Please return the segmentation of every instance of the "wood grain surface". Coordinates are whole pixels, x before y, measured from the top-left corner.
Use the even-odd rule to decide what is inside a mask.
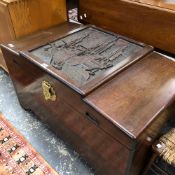
[[[170,9],[171,10],[175,10],[175,0],[130,0],[133,1],[143,3],[150,5],[159,7],[164,8]]]
[[[129,37],[139,41],[141,41],[168,52],[175,53],[175,49],[174,45],[175,35],[174,31],[175,27],[175,20],[174,1],[151,1],[150,2],[154,2],[157,4],[161,2],[164,4],[168,4],[168,2],[173,2],[169,6],[173,8],[171,10],[163,5],[160,7],[157,5],[153,5],[153,3],[147,4],[145,2],[149,2],[148,0],[143,3],[130,0],[107,0],[109,1],[103,0],[80,0],[79,3],[79,21],[86,23],[94,24],[98,26],[112,31]]]
[[[65,23],[64,24],[32,35],[10,43],[14,45],[12,48],[10,44],[2,45],[2,50],[6,60],[20,102],[23,107],[36,113],[42,121],[50,125],[53,131],[74,147],[82,156],[86,158],[93,167],[96,168],[96,174],[123,175],[138,175],[142,171],[150,156],[149,153],[153,142],[160,135],[160,130],[170,117],[174,116],[170,109],[175,107],[175,64],[174,60],[150,50],[145,56],[116,75],[107,79],[105,82],[100,82],[99,86],[86,94],[81,94],[69,79],[55,69],[38,58],[28,53],[32,50],[63,37],[85,28],[77,24]],[[43,93],[42,86],[42,81],[47,81],[52,86],[57,97],[55,101],[45,100]]]
[[[51,1],[43,0],[0,0],[0,43],[5,42],[7,42],[18,38],[24,36],[28,35],[34,32],[54,26],[62,23],[66,21],[67,21],[66,0],[49,0]],[[4,63],[4,62],[1,57],[2,68],[4,66],[6,71],[8,69]]]
[[[67,19],[66,4],[65,0],[53,0],[49,1],[45,0],[34,0],[4,1],[6,10],[9,12],[11,23],[12,21],[13,29],[15,34],[15,38],[18,38],[22,36],[27,35],[33,32],[50,27],[65,22]]]
[[[9,10],[11,17],[12,22],[14,27],[15,35],[17,38],[39,30],[47,28],[64,22],[67,20],[66,7],[65,0],[49,0],[51,1],[43,0],[22,0],[24,1],[19,1],[15,3],[10,4],[9,6]]]
[[[156,53],[153,53],[143,59],[132,66],[118,76],[89,95],[86,99],[87,102],[108,118],[117,126],[124,130],[135,138],[137,138],[143,131],[154,119],[159,113],[172,103],[175,99],[175,61],[171,60],[160,55]]]

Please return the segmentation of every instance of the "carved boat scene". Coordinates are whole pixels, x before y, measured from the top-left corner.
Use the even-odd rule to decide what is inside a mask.
[[[63,72],[70,78],[77,82],[79,85],[83,85],[95,78],[100,74],[113,67],[118,65],[118,69],[129,62],[132,55],[133,55],[144,49],[140,46],[135,44],[121,38],[117,35],[104,32],[91,27],[85,29],[59,40],[55,41],[37,49],[32,50],[31,53],[57,69]]]

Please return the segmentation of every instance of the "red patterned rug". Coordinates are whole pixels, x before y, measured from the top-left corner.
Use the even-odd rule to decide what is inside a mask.
[[[26,140],[5,118],[1,113],[0,115],[0,175],[58,175],[38,153],[32,147]]]

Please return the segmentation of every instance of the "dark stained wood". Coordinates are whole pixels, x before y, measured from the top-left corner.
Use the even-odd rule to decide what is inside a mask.
[[[164,133],[168,125],[167,122],[170,118],[171,120],[174,118],[175,112],[175,102],[172,102],[174,103],[160,113],[155,119],[154,121],[150,123],[150,124],[139,137],[138,140],[139,140],[139,144],[136,153],[135,151],[135,156],[133,159],[132,167],[130,171],[133,175],[137,172],[143,173],[143,167],[147,166],[147,163],[144,162],[150,162],[150,159],[152,155],[152,145],[162,134],[164,129]],[[143,159],[144,156],[144,161]]]
[[[22,50],[31,50],[32,48],[36,48],[48,42],[48,41],[52,41],[56,39],[57,38],[61,38],[72,33],[73,32],[75,32],[81,29],[85,28],[85,26],[73,23],[66,22],[57,26],[43,30],[39,32],[37,32],[31,35],[25,36],[27,37],[22,37],[22,38],[11,41],[9,42],[14,46],[13,49],[14,51],[18,52]]]
[[[102,86],[85,98],[85,101],[96,109],[100,113],[107,118],[114,124],[120,128],[131,137],[135,137],[137,141],[138,145],[136,145],[136,151],[133,157],[130,173],[134,175],[138,172],[142,173],[143,168],[145,165],[145,161],[149,160],[151,152],[151,146],[156,138],[160,136],[160,130],[165,124],[167,120],[175,115],[175,111],[173,110],[175,106],[175,90],[174,92],[175,84],[174,78],[175,76],[175,67],[174,61],[168,59],[156,53],[153,53],[148,56],[144,58],[106,84]],[[98,115],[91,112],[88,113],[92,114],[98,119]],[[113,137],[115,133],[113,129],[110,133]],[[144,156],[144,160],[142,159]]]
[[[7,64],[13,81],[18,94],[18,97],[22,106],[26,109],[31,110],[37,114],[42,121],[50,125],[53,130],[66,141],[74,147],[82,156],[88,160],[95,169],[97,174],[104,174],[108,173],[112,175],[119,174],[123,175],[127,170],[129,162],[131,151],[126,147],[115,139],[109,136],[109,134],[101,129],[100,127],[91,122],[87,116],[76,112],[74,104],[78,103],[81,105],[75,107],[77,108],[83,106],[80,96],[73,92],[69,88],[47,73],[46,74],[44,70],[40,69],[35,65],[22,57],[20,57],[11,52],[3,51],[8,58]],[[49,101],[45,101],[43,96],[41,84],[43,80],[49,81],[53,86],[57,96],[57,100],[54,102]],[[25,70],[20,68],[25,67]],[[128,137],[126,136],[120,136],[123,137]],[[112,162],[107,161],[111,160]]]
[[[49,124],[54,131],[68,143],[74,147],[82,156],[88,160],[90,164],[94,167],[97,174],[103,174],[110,173],[111,175],[115,175],[117,171],[121,175],[127,171],[128,164],[131,152],[129,149],[115,139],[111,137],[104,131],[100,127],[93,124],[86,116],[76,112],[74,108],[70,107],[64,100],[70,100],[71,103],[71,98],[75,100],[77,99],[75,94],[70,96],[67,89],[62,85],[55,79],[36,67],[32,64],[23,59],[23,62],[17,56],[17,60],[20,60],[21,65],[17,64],[16,66],[13,61],[15,57],[13,54],[13,60],[9,59],[12,58],[8,53],[8,61],[7,65],[12,64],[14,69],[9,69],[10,73],[15,72],[12,77],[15,86],[17,90],[19,100],[21,104],[25,109],[29,109],[35,112],[43,122]],[[57,102],[49,102],[45,101],[42,92],[41,84],[43,80],[47,80],[52,83],[57,95]],[[26,66],[25,72],[20,66]],[[65,93],[69,98],[62,97]],[[30,71],[33,72],[28,77]],[[112,162],[107,161],[112,159]],[[26,81],[19,81],[24,79]],[[94,137],[98,137],[95,140]]]
[[[118,127],[136,139],[155,118],[160,113],[170,105],[175,99],[175,61],[169,59],[155,52],[144,58],[128,69],[113,79],[108,83],[99,88],[95,91],[85,98],[85,101],[92,106],[101,113]]]
[[[46,64],[38,58],[27,54],[30,50],[80,30],[86,27],[75,24],[66,23],[61,25],[10,43],[12,45],[6,44],[2,45],[2,50],[21,105],[26,109],[31,110],[38,115],[41,120],[49,124],[53,130],[75,148],[79,152],[83,155],[96,170],[96,174],[103,175],[103,174],[116,175],[139,175],[145,164],[152,143],[158,136],[162,127],[169,117],[173,117],[171,109],[175,107],[175,84],[174,80],[175,76],[175,62],[166,57],[155,52],[150,53],[151,47],[148,49],[147,56],[143,56],[142,58],[119,73],[109,77],[106,82],[96,83],[99,85],[94,88],[86,87],[88,90],[91,89],[88,93],[84,94],[79,89],[72,85],[71,80],[67,78],[53,67]],[[45,100],[43,93],[42,86],[43,81],[49,82],[52,86],[56,95],[56,101]]]
[[[142,43],[136,42],[125,37],[119,36],[118,37],[122,40],[124,40],[130,43],[134,43],[140,47],[140,50],[137,52],[132,54],[132,56],[127,56],[126,62],[127,60],[128,62],[118,69],[118,65],[114,66],[110,69],[106,69],[106,71],[102,74],[101,74],[91,81],[86,83],[85,85],[80,85],[78,84],[60,71],[56,69],[52,66],[51,65],[47,65],[48,69],[45,69],[50,73],[51,73],[57,77],[66,84],[71,87],[75,90],[82,95],[86,95],[91,92],[91,91],[110,79],[118,73],[132,64],[133,64],[140,59],[152,51],[154,49],[150,46],[146,45]],[[8,46],[13,45],[15,46],[11,48],[15,51],[19,51],[22,55],[31,61],[33,61],[33,59],[38,60],[35,62],[38,66],[42,67],[43,64],[45,64],[42,60],[38,58],[28,51],[35,49],[53,41],[57,40],[69,35],[80,31],[89,27],[91,26],[81,26],[74,24],[69,23],[65,23],[61,25],[60,25],[54,29],[46,30],[35,35],[30,36],[25,38],[18,41],[11,42]],[[101,30],[104,31],[100,28],[99,31]]]
[[[120,34],[127,36],[136,40],[141,41],[168,52],[175,53],[175,49],[174,45],[175,35],[174,31],[175,25],[175,1],[151,0],[124,0],[126,1],[120,0],[79,0],[79,22],[94,24],[98,26]]]
[[[121,174],[122,175],[126,173],[131,152],[124,146],[111,137],[106,133],[86,118],[86,116],[81,115],[68,105],[60,98],[56,103],[51,103],[45,102],[42,98],[42,93],[33,93],[34,98],[29,98],[29,94],[22,97],[31,99],[30,103],[30,109],[36,113],[45,122],[50,125],[53,131],[55,132],[68,143],[86,159],[95,170],[96,174],[104,174],[108,173],[111,175]],[[34,103],[31,107],[31,102]],[[56,84],[53,85],[56,86]]]
[[[55,90],[58,97],[65,100],[68,104],[75,108],[85,116],[85,111],[92,113],[92,115],[97,115],[98,120],[100,121],[100,127],[107,131],[109,133],[111,133],[111,129],[115,131],[113,135],[114,138],[123,138],[122,140],[120,139],[123,144],[128,146],[129,148],[132,147],[133,143],[132,139],[129,141],[127,135],[125,140],[122,132],[116,130],[105,118],[101,116],[90,108],[87,111],[87,107],[82,101],[81,94],[76,93],[76,91],[68,86],[69,82],[63,82],[61,78],[60,79],[53,68],[48,66],[47,69],[42,66],[42,61],[36,58],[34,59],[39,63],[34,66],[33,63],[34,60],[29,58],[27,62],[25,58],[19,56],[20,50],[25,50],[29,49],[30,50],[32,46],[34,47],[38,46],[38,40],[39,38],[41,43],[47,42],[48,38],[52,39],[63,36],[63,33],[68,34],[74,31],[80,30],[79,25],[70,23],[66,23],[55,28],[47,30],[49,32],[42,32],[38,34],[27,37],[18,41],[10,42],[15,46],[12,48],[7,47],[14,52],[8,52],[4,53],[10,61],[6,60],[8,62],[10,74],[12,75],[12,78],[17,90],[18,94],[28,93],[30,88],[36,89],[36,82],[37,78],[42,76],[46,71],[55,78],[56,84]],[[20,102],[22,99],[22,105],[28,98],[20,98]],[[39,71],[38,65],[43,71],[44,68],[44,72]],[[42,80],[40,80],[40,84],[39,85],[41,89],[41,84]],[[25,67],[25,69],[21,69],[21,67]]]

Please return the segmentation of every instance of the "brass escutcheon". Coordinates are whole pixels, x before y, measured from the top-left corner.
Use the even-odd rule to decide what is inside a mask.
[[[42,88],[44,97],[46,101],[50,100],[51,101],[56,101],[56,94],[54,89],[50,83],[46,81],[42,81]]]

